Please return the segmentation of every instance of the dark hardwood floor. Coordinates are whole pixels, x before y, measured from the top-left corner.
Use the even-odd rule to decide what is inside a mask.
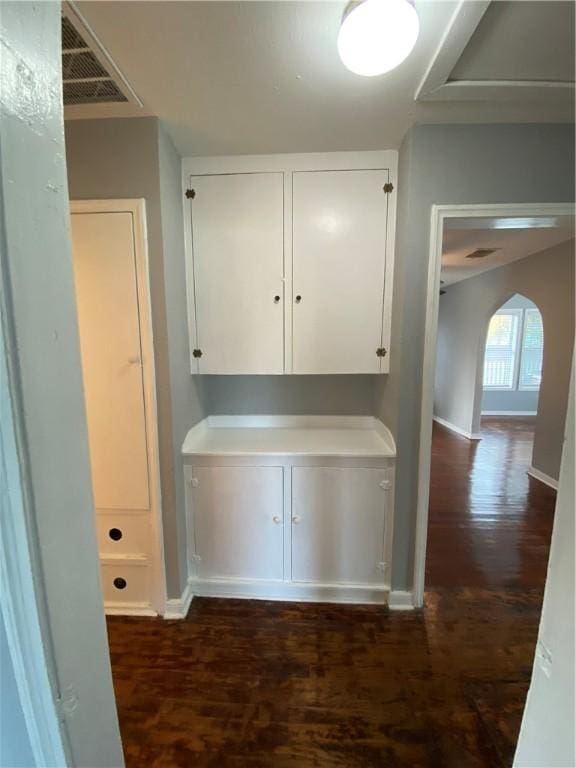
[[[484,440],[477,446],[435,427],[429,542],[429,588],[424,611],[393,613],[379,607],[196,599],[185,622],[111,617],[108,622],[112,664],[127,765],[142,768],[210,766],[356,768],[496,768],[510,766],[531,671],[553,513],[554,493],[526,476],[531,432],[529,424],[494,422],[483,426]]]

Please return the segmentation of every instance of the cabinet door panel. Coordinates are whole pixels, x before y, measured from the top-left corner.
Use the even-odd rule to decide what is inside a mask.
[[[293,179],[293,373],[379,373],[381,359],[375,352],[381,345],[386,246],[387,202],[383,187],[388,180],[388,170],[356,170],[350,171],[296,172]]]
[[[192,492],[196,554],[200,556],[198,563],[198,576],[206,578],[283,579],[283,467],[202,467],[195,469]]]
[[[193,177],[191,182],[196,194],[191,203],[197,347],[202,351],[198,369],[200,373],[221,374],[279,374],[283,372],[284,295],[283,276],[283,173],[259,173]]]
[[[379,483],[386,477],[383,469],[356,468],[293,467],[292,472],[292,581],[349,584],[383,584],[382,562],[384,547],[385,515],[385,494]]]

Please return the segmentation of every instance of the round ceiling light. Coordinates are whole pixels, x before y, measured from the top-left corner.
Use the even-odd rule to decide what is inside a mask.
[[[413,49],[419,33],[419,19],[413,4],[408,0],[364,0],[359,3],[351,3],[343,19],[338,37],[338,49],[341,60],[347,68],[358,75],[373,76],[385,73],[393,69],[406,59]]]

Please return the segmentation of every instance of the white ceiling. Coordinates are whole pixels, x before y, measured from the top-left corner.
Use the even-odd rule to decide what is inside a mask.
[[[490,101],[439,103],[416,102],[414,96],[459,3],[449,0],[416,2],[422,29],[415,51],[397,70],[377,78],[362,78],[347,71],[338,58],[335,42],[346,2],[275,0],[260,2],[143,2],[132,0],[128,2],[81,2],[76,5],[145,105],[142,112],[131,106],[132,114],[155,114],[165,121],[181,155],[237,154],[398,148],[407,129],[414,123],[572,121],[574,108],[570,100],[558,103],[519,96],[499,103]],[[565,22],[548,34],[546,3],[496,3],[496,19],[489,22],[498,31],[498,6],[535,6],[523,38],[513,19],[510,32],[510,8],[504,15],[506,45],[494,30],[485,34],[481,52],[476,51],[460,68],[472,67],[484,73],[487,59],[518,75],[519,60],[536,70],[541,59],[547,64],[542,76],[549,77],[552,70],[566,73],[564,35],[559,45],[553,34],[564,34]],[[98,117],[126,114],[122,107],[96,107]],[[95,116],[94,109],[73,108],[66,117]],[[530,54],[530,42],[538,31],[537,58]],[[522,44],[509,44],[514,29]],[[495,35],[497,51],[493,50],[491,35]]]
[[[444,287],[510,263],[575,238],[574,217],[566,216],[553,220],[533,221],[534,226],[515,229],[507,229],[493,228],[503,225],[503,220],[471,218],[449,220],[443,234],[441,279]],[[495,253],[479,259],[467,259],[467,255],[479,248],[491,248],[498,249]],[[542,228],[538,223],[549,225]]]

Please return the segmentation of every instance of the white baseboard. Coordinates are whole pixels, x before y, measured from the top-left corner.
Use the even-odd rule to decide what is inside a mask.
[[[433,419],[442,426],[452,431],[457,434],[470,440],[481,440],[482,438],[481,433],[470,433],[451,423],[435,415],[434,414]]]
[[[115,616],[137,616],[154,617],[159,615],[149,604],[105,602],[104,605],[106,615]]]
[[[193,583],[189,578],[180,598],[168,599],[166,602],[166,606],[163,618],[168,620],[177,619],[185,619],[188,613],[192,600],[194,596]]]
[[[485,411],[482,411],[480,415],[485,416],[536,416],[538,412],[534,411],[514,411],[508,410],[496,411],[489,410]]]
[[[295,602],[323,602],[369,604],[387,604],[389,591],[387,587],[379,587],[367,585],[304,584],[278,581],[230,580],[204,579],[192,582],[192,588],[195,596],[230,598],[243,598]]]
[[[389,593],[388,602],[388,606],[390,610],[414,610],[413,593],[410,591],[393,590]]]
[[[558,488],[558,481],[550,476],[532,466],[526,471],[528,475],[542,482],[555,490],[559,489]]]

